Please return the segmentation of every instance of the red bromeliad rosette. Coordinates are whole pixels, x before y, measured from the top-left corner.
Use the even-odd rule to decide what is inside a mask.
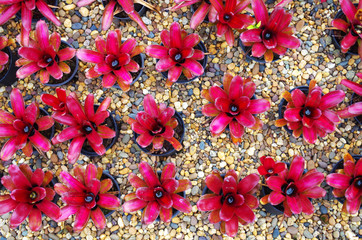
[[[346,34],[340,43],[342,52],[347,53],[350,48],[358,42],[358,53],[361,58],[362,56],[362,45],[361,40],[362,34],[361,30],[362,24],[362,1],[360,0],[357,9],[351,0],[339,0],[341,8],[347,19],[347,21],[340,18],[334,19],[331,24],[334,27]]]
[[[43,102],[43,103],[48,105],[52,107],[53,114],[51,115],[56,118],[58,117],[56,116],[63,116],[70,113],[66,104],[67,94],[65,89],[60,88],[56,88],[56,91],[57,97],[54,96],[49,94],[43,94],[41,95],[41,99]]]
[[[75,214],[74,227],[74,232],[81,232],[87,224],[90,218],[92,218],[93,222],[98,229],[104,229],[106,226],[106,219],[101,209],[114,210],[118,209],[120,206],[120,199],[108,191],[113,187],[112,180],[108,178],[100,181],[103,171],[101,168],[89,163],[85,169],[78,166],[74,168],[74,177],[65,171],[62,171],[59,176],[61,183],[55,184],[55,191],[60,195],[62,199],[67,205],[61,209],[61,215],[57,222],[66,221],[70,216]]]
[[[278,174],[286,169],[286,164],[282,162],[275,162],[274,158],[263,156],[260,159],[262,165],[257,168],[259,169],[257,169],[260,175],[265,177],[265,179],[269,178],[270,176],[274,176]]]
[[[225,6],[222,0],[210,0],[211,4],[216,11],[216,19],[215,23],[217,24],[217,30],[216,35],[221,38],[224,34],[227,43],[230,47],[233,46],[235,39],[233,29],[237,29],[238,30],[243,29],[247,27],[252,24],[253,24],[254,20],[251,16],[240,13],[250,4],[249,0],[240,1],[234,0],[230,0],[226,1]],[[213,22],[212,19],[209,21]]]
[[[26,107],[22,95],[18,89],[14,88],[10,95],[11,105],[13,110],[13,114],[1,109],[0,110],[0,137],[10,138],[1,149],[0,158],[4,161],[10,160],[17,150],[21,149],[26,156],[30,157],[33,152],[33,146],[37,147],[40,151],[46,152],[50,150],[51,146],[49,139],[42,135],[39,131],[49,130],[54,124],[53,117],[47,116],[40,117],[39,105],[35,101]]]
[[[175,180],[176,170],[175,164],[171,163],[166,164],[159,178],[147,162],[141,162],[139,165],[139,170],[143,177],[143,180],[133,173],[130,173],[128,179],[131,184],[136,190],[136,191],[125,196],[125,202],[123,205],[124,212],[128,213],[137,211],[143,208],[142,219],[142,223],[147,224],[151,224],[160,216],[161,221],[168,223],[170,222],[173,214],[172,211],[174,209],[186,213],[191,213],[191,205],[188,200],[177,194],[185,191],[191,187],[191,182],[187,179]]]
[[[197,76],[201,76],[204,72],[204,67],[197,61],[203,59],[205,56],[203,51],[194,48],[200,41],[199,35],[195,33],[187,35],[187,32],[180,27],[179,23],[175,22],[170,25],[170,31],[163,30],[160,35],[163,46],[157,45],[151,45],[146,47],[145,51],[147,55],[159,59],[156,65],[156,71],[161,72],[168,71],[168,78],[166,82],[166,86],[170,86],[179,79],[182,73],[187,79],[191,79]]]
[[[85,62],[95,63],[95,66],[91,67],[86,74],[86,78],[98,78],[103,75],[102,86],[106,88],[110,88],[117,82],[123,91],[128,91],[133,81],[132,76],[130,72],[138,72],[140,68],[139,64],[135,61],[132,58],[140,54],[144,50],[144,46],[137,46],[137,41],[133,38],[128,39],[122,44],[122,34],[120,30],[115,30],[108,33],[106,40],[99,36],[96,40],[96,51],[85,49],[79,49],[77,52],[77,57]]]
[[[69,74],[71,71],[71,67],[64,62],[71,59],[75,56],[76,50],[69,47],[60,49],[61,42],[60,33],[55,32],[49,36],[48,25],[43,20],[39,20],[36,25],[35,39],[29,39],[29,45],[23,45],[18,51],[19,55],[22,57],[16,61],[16,66],[20,67],[17,73],[17,77],[21,79],[28,77],[32,74],[37,73],[37,78],[40,78],[41,83],[45,84],[49,82],[49,77],[51,76],[55,79],[61,79],[64,74]]]
[[[252,46],[252,56],[256,57],[260,57],[264,56],[265,61],[269,62],[273,61],[274,53],[280,55],[284,55],[289,47],[295,49],[300,46],[300,40],[292,35],[293,33],[293,28],[289,26],[292,19],[292,14],[287,14],[282,7],[276,7],[273,11],[270,16],[263,0],[251,0],[252,5],[256,20],[256,26],[251,29],[247,30],[240,35],[241,40],[245,46]]]
[[[303,134],[303,138],[309,143],[313,145],[316,141],[318,136],[324,137],[329,133],[334,132],[340,119],[337,113],[331,109],[337,106],[341,102],[342,102],[346,94],[341,90],[332,91],[322,97],[322,89],[318,86],[316,86],[316,81],[312,80],[309,85],[309,90],[307,94],[302,92],[300,89],[294,89],[291,93],[287,91],[283,92],[282,96],[288,102],[283,118],[276,120],[275,124],[278,128],[287,125],[290,130],[293,130],[293,136],[297,138]]]
[[[12,165],[9,168],[9,176],[2,177],[1,182],[11,193],[10,194],[0,195],[0,216],[14,210],[13,214],[10,218],[10,228],[16,228],[29,216],[29,226],[32,231],[39,231],[42,226],[42,213],[43,213],[55,221],[60,217],[60,209],[55,203],[51,202],[55,195],[54,189],[47,187],[53,178],[53,174],[49,171],[44,173],[42,169],[37,169],[33,172],[29,166],[22,163],[20,166]]]
[[[210,130],[213,136],[219,136],[224,131],[227,126],[229,126],[231,139],[236,144],[241,141],[241,139],[244,133],[245,127],[256,130],[261,129],[263,124],[259,118],[252,115],[262,113],[270,109],[270,104],[268,100],[264,99],[251,99],[255,92],[256,86],[254,82],[252,82],[250,78],[246,79],[242,79],[239,75],[234,77],[230,74],[226,73],[223,79],[223,88],[216,86],[212,86],[210,89],[202,90],[202,96],[210,102],[210,103],[202,107],[202,113],[207,116],[215,117],[210,125]]]
[[[314,213],[314,207],[309,199],[310,198],[320,198],[325,196],[326,192],[324,189],[318,186],[324,181],[324,174],[313,169],[304,174],[303,175],[305,160],[300,156],[295,156],[288,171],[288,168],[281,172],[276,176],[270,176],[266,181],[267,186],[272,190],[270,194],[266,195],[261,199],[261,203],[264,205],[268,203],[275,205],[283,204],[285,216],[289,217],[293,214],[305,213],[309,215]]]
[[[356,117],[360,115],[362,115],[362,101],[358,102],[356,102],[346,108],[342,110],[338,111],[338,116],[343,119],[347,118]],[[351,81],[346,79],[341,80],[341,84],[352,90],[353,92],[359,96],[362,96],[362,83],[360,84]],[[356,73],[357,76],[361,79],[362,79],[362,73]]]
[[[333,195],[340,198],[344,197],[346,199],[343,204],[342,212],[350,214],[356,214],[360,208],[362,203],[362,158],[356,161],[351,155],[347,153],[344,157],[343,169],[337,170],[337,173],[332,173],[327,176],[326,180],[327,184],[335,188],[333,191]]]
[[[197,203],[197,206],[200,211],[211,211],[208,218],[210,223],[216,223],[221,222],[221,232],[226,234],[231,237],[235,237],[238,231],[238,226],[239,222],[244,225],[251,223],[255,221],[255,213],[251,210],[257,208],[259,204],[257,198],[253,194],[258,190],[259,176],[256,174],[251,174],[239,181],[236,172],[233,170],[229,170],[226,174],[224,178],[220,175],[219,171],[215,170],[206,177],[205,181],[208,188],[212,193],[203,195]]]
[[[67,156],[70,164],[74,164],[78,160],[82,147],[86,140],[92,149],[100,156],[106,153],[106,149],[103,143],[103,139],[111,139],[116,136],[116,132],[105,125],[104,121],[111,115],[107,109],[111,102],[111,98],[107,97],[100,105],[96,111],[94,105],[94,94],[88,94],[85,101],[84,108],[80,103],[75,93],[71,93],[66,99],[66,105],[69,112],[68,114],[59,114],[57,113],[53,114],[53,118],[60,123],[69,126],[52,139],[52,144],[58,144],[65,141],[72,140],[69,147]]]
[[[182,147],[181,143],[174,137],[175,133],[174,129],[177,127],[178,123],[174,117],[175,111],[172,107],[167,107],[165,103],[157,105],[151,94],[145,96],[144,101],[144,110],[137,113],[136,119],[129,118],[127,123],[131,124],[132,130],[139,135],[136,140],[139,145],[143,148],[145,148],[152,144],[153,149],[157,150],[161,150],[164,145],[164,141],[168,141],[177,151],[181,151]]]
[[[8,43],[8,39],[4,36],[1,36],[0,39],[0,73],[4,70],[5,66],[9,61],[9,55],[3,51],[2,50],[7,47]]]

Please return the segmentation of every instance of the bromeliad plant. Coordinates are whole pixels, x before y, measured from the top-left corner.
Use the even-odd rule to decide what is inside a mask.
[[[86,78],[98,78],[103,75],[102,86],[106,88],[110,88],[117,82],[123,91],[128,91],[133,80],[132,76],[130,72],[138,72],[140,68],[139,64],[135,61],[132,58],[140,54],[144,50],[144,46],[137,46],[137,42],[134,38],[130,38],[123,43],[122,42],[122,32],[119,30],[109,32],[106,41],[100,36],[96,38],[96,45],[97,51],[94,51],[86,49],[81,49],[77,51],[77,57],[85,62],[95,63],[95,66],[91,67],[86,74]]]
[[[345,53],[354,45],[358,42],[358,54],[362,59],[362,45],[361,41],[362,33],[362,1],[359,1],[358,7],[356,8],[351,0],[339,0],[341,8],[347,19],[347,21],[340,18],[337,18],[332,21],[331,25],[346,34],[340,43],[341,47],[341,51]]]
[[[216,11],[216,19],[215,23],[217,24],[217,30],[216,35],[219,37],[225,36],[226,41],[230,47],[234,45],[235,38],[234,36],[233,29],[240,30],[245,28],[254,23],[254,20],[250,15],[240,13],[250,4],[250,0],[239,1],[237,0],[231,0],[225,1],[225,7],[222,0],[210,0],[213,7]]]
[[[200,211],[211,211],[208,218],[210,223],[215,224],[221,222],[221,232],[226,234],[231,237],[235,237],[238,231],[239,222],[244,225],[251,223],[255,221],[255,213],[251,210],[257,208],[259,204],[257,198],[253,194],[258,190],[259,176],[256,174],[251,174],[239,181],[237,174],[234,170],[229,170],[226,174],[224,178],[220,175],[219,171],[215,170],[207,176],[205,180],[207,187],[212,193],[206,194],[202,196],[197,203],[197,206]]]
[[[3,51],[3,49],[7,47],[8,43],[8,39],[4,36],[1,36],[0,39],[0,73],[5,69],[5,65],[9,62],[9,58],[8,54]]]
[[[306,94],[299,89],[294,89],[291,93],[287,91],[283,92],[282,96],[288,103],[282,119],[278,119],[274,124],[278,127],[282,127],[286,125],[289,129],[293,131],[293,136],[297,138],[303,134],[303,138],[309,143],[313,145],[316,141],[318,136],[325,137],[327,133],[331,133],[336,130],[336,126],[340,120],[337,113],[331,109],[343,101],[345,94],[342,90],[332,91],[323,96],[322,93],[322,89],[318,86],[316,86],[316,81],[312,80],[309,85],[309,92]]]
[[[59,123],[69,126],[51,140],[54,145],[68,140],[72,140],[69,147],[67,156],[70,164],[74,164],[79,157],[83,144],[87,141],[91,148],[99,155],[105,154],[106,150],[105,146],[103,144],[103,139],[110,139],[115,137],[116,135],[115,131],[103,124],[110,114],[107,109],[111,102],[111,98],[108,97],[103,101],[95,112],[94,105],[94,94],[89,94],[86,98],[84,108],[80,103],[77,97],[73,92],[66,99],[66,105],[70,113],[62,115],[58,114],[54,114],[53,117]]]
[[[0,25],[2,25],[15,15],[19,11],[21,11],[22,29],[21,27],[22,37],[22,43],[27,43],[29,39],[29,34],[31,30],[31,27],[33,15],[33,11],[38,10],[45,17],[52,22],[57,26],[61,26],[61,22],[59,20],[55,15],[48,5],[44,0],[15,0],[17,1],[9,0],[1,0],[0,5],[4,5],[5,9],[0,13]]]
[[[5,138],[10,138],[1,149],[0,157],[3,161],[7,161],[11,159],[17,150],[21,149],[25,155],[29,157],[33,154],[33,145],[39,150],[45,152],[49,151],[51,147],[50,141],[44,136],[40,132],[51,128],[54,124],[53,118],[49,116],[40,117],[38,104],[35,101],[25,108],[24,101],[22,95],[18,89],[14,88],[10,95],[11,104],[14,115],[4,110],[0,109],[0,137]]]
[[[142,224],[152,224],[159,216],[161,220],[166,223],[170,223],[173,213],[173,209],[186,213],[190,213],[192,208],[188,200],[178,194],[191,188],[191,182],[187,179],[178,180],[175,178],[176,172],[176,167],[172,162],[165,165],[160,176],[158,176],[147,162],[141,162],[139,165],[139,170],[143,178],[143,180],[133,173],[130,173],[128,179],[131,184],[136,190],[136,191],[125,196],[125,203],[122,205],[124,212],[129,213],[143,209],[142,218]]]
[[[182,147],[181,143],[174,137],[174,129],[177,127],[178,123],[177,119],[173,117],[176,111],[171,107],[167,107],[165,103],[157,105],[151,94],[145,96],[144,101],[144,110],[137,113],[136,119],[129,118],[128,122],[131,126],[133,131],[140,135],[135,139],[141,147],[145,148],[152,144],[153,148],[156,150],[162,150],[164,143],[164,141],[168,141],[177,151],[181,151]]]
[[[65,90],[61,88],[56,88],[56,91],[57,97],[54,96],[49,94],[43,94],[41,95],[41,99],[43,102],[43,103],[48,105],[52,107],[53,114],[51,115],[56,118],[59,116],[63,116],[70,113],[66,104],[67,95],[66,90]]]
[[[210,130],[213,136],[219,136],[224,131],[227,126],[229,126],[231,139],[236,144],[241,141],[242,135],[243,137],[245,127],[255,130],[261,129],[263,124],[260,119],[252,115],[262,113],[270,109],[270,104],[268,100],[262,99],[252,99],[256,89],[256,84],[252,82],[250,78],[243,79],[239,76],[233,77],[230,73],[225,73],[223,80],[223,88],[216,86],[212,86],[210,89],[202,90],[202,96],[210,102],[202,107],[202,113],[206,116],[215,117],[210,125]]]
[[[104,229],[106,226],[106,219],[101,209],[114,210],[120,208],[120,199],[111,192],[109,192],[113,185],[112,180],[108,178],[100,180],[103,172],[102,168],[96,166],[92,164],[90,164],[84,169],[78,166],[74,170],[74,177],[64,170],[60,173],[59,178],[62,183],[56,183],[54,189],[61,196],[63,203],[64,201],[67,205],[61,209],[61,216],[56,220],[59,222],[64,221],[70,217],[70,216],[75,214],[74,229],[75,232],[79,232],[83,230],[87,224],[90,217],[95,225],[98,229]]]
[[[326,180],[327,184],[335,188],[333,191],[333,195],[336,197],[343,198],[347,199],[343,202],[342,212],[350,214],[356,214],[359,210],[362,204],[362,157],[356,162],[352,156],[347,153],[344,157],[343,169],[339,169],[336,173],[332,173],[327,176]]]
[[[200,41],[199,35],[195,33],[188,35],[185,30],[182,30],[178,22],[171,23],[170,31],[163,30],[160,35],[163,46],[157,45],[153,45],[147,46],[145,50],[146,54],[159,60],[156,65],[156,71],[161,72],[168,71],[168,78],[166,82],[166,86],[170,86],[179,79],[182,73],[187,79],[191,79],[197,76],[201,76],[204,72],[203,66],[198,61],[204,59],[204,52],[194,48]]]
[[[16,61],[16,66],[20,67],[16,74],[18,78],[22,79],[36,73],[36,77],[44,84],[49,82],[49,77],[51,76],[55,79],[61,79],[64,73],[68,74],[72,71],[65,61],[72,59],[75,56],[76,50],[68,47],[66,48],[60,49],[61,39],[60,34],[56,32],[49,36],[48,26],[43,20],[39,20],[36,25],[35,39],[29,39],[29,45],[21,47],[18,52],[21,58]]]
[[[113,21],[114,12],[119,12],[122,10],[134,21],[144,30],[147,35],[149,34],[149,31],[147,27],[138,13],[134,8],[134,2],[139,2],[144,5],[145,5],[151,9],[155,8],[151,5],[143,1],[137,0],[136,1],[132,0],[110,0],[106,6],[102,17],[102,30],[106,31],[107,30],[109,29]],[[77,2],[77,6],[80,7],[86,6],[94,2],[96,0],[81,0]]]
[[[280,55],[284,55],[289,47],[295,49],[300,46],[300,40],[292,35],[293,33],[293,28],[289,26],[292,19],[292,14],[286,12],[280,5],[274,9],[270,16],[263,0],[251,0],[252,7],[255,15],[256,22],[256,26],[254,26],[242,33],[241,32],[240,38],[244,45],[251,47],[252,56],[256,57],[260,57],[264,56],[265,61],[270,62],[274,60],[274,53]]]
[[[357,102],[338,112],[339,117],[344,119],[347,118],[355,117],[361,115],[362,115],[362,102]],[[362,84],[359,84],[346,79],[343,79],[341,82],[343,85],[355,92],[356,95],[362,96]],[[358,73],[356,74],[361,80],[362,78],[362,73]]]
[[[285,169],[276,176],[271,176],[265,180],[267,185],[271,190],[271,194],[265,195],[260,201],[264,205],[268,203],[275,205],[283,204],[285,216],[289,217],[293,214],[297,214],[304,213],[309,215],[314,213],[314,207],[309,198],[320,198],[325,196],[326,192],[324,189],[318,186],[324,181],[324,174],[313,169],[304,174],[303,175],[305,160],[300,156],[295,156],[291,163],[289,170]]]
[[[286,169],[286,164],[282,162],[275,162],[275,160],[273,158],[265,156],[262,156],[260,159],[262,165],[257,168],[258,172],[260,175],[265,177],[265,179],[269,178],[271,176],[275,176]]]
[[[21,164],[20,166],[15,165],[11,165],[8,170],[10,176],[6,176],[2,177],[1,182],[5,188],[9,190],[11,194],[0,195],[0,216],[14,210],[13,214],[10,218],[10,228],[16,228],[28,217],[29,226],[32,231],[39,231],[42,226],[42,213],[43,213],[55,221],[60,217],[60,209],[55,203],[51,202],[55,195],[54,190],[48,186],[53,178],[53,174],[49,171],[44,173],[42,169],[37,169],[33,172],[29,166],[25,164]]]

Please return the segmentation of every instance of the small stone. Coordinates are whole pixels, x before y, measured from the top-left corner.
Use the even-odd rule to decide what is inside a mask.
[[[72,25],[72,23],[70,19],[66,19],[64,22],[64,26],[68,28],[70,28]]]
[[[225,162],[226,160],[226,164],[227,163],[230,165],[234,163],[234,158],[231,156],[227,156]]]
[[[287,230],[291,235],[294,235],[298,233],[298,229],[296,227],[292,226],[290,227],[288,227]]]
[[[306,229],[303,233],[306,238],[311,239],[313,238],[313,234],[312,234]]]
[[[79,9],[79,13],[84,17],[87,17],[89,15],[89,11],[86,7],[82,7]]]
[[[320,208],[321,213],[323,214],[327,214],[328,212],[327,208],[326,208],[323,204]]]
[[[279,231],[278,227],[276,227],[273,232],[273,235],[272,233],[273,238],[277,238],[279,235]]]

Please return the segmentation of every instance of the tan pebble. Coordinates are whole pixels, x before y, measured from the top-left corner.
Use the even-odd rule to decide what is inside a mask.
[[[298,21],[298,23],[296,25],[296,31],[299,32],[301,31],[305,23],[305,21],[303,20],[302,20]]]
[[[225,156],[224,152],[218,152],[218,156],[221,160],[225,160]]]
[[[120,174],[123,175],[127,174],[129,171],[129,169],[127,168],[122,168],[124,169],[120,170]]]
[[[234,158],[231,156],[227,156],[225,161],[229,164],[229,165],[234,163]]]
[[[66,19],[64,22],[64,26],[68,28],[70,28],[72,25],[72,23],[70,19]]]
[[[71,5],[66,5],[62,8],[67,11],[74,9],[76,6],[75,4],[69,4]]]
[[[89,10],[87,8],[83,7],[82,6],[79,10],[80,14],[84,17],[87,17],[89,14]]]
[[[195,154],[196,152],[196,147],[195,146],[191,146],[190,149],[190,154],[191,156]]]

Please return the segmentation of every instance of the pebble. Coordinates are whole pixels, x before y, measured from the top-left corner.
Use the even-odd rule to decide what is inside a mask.
[[[292,226],[290,227],[288,227],[287,230],[290,234],[294,235],[298,233],[298,229],[296,227]]]
[[[313,238],[313,234],[312,234],[306,229],[303,233],[306,238],[311,239]]]
[[[88,17],[89,15],[89,11],[86,7],[82,7],[79,9],[79,13],[84,17]]]
[[[327,214],[328,212],[327,208],[326,208],[323,204],[320,208],[321,213],[323,214]]]

